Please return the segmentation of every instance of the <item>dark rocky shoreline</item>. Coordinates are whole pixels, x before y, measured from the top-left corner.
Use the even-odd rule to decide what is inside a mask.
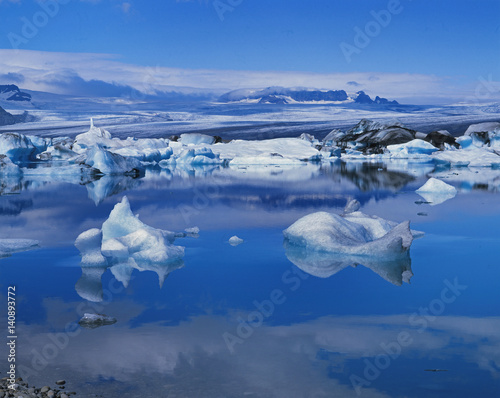
[[[54,383],[55,387],[44,386],[39,388],[31,386],[20,378],[16,378],[15,390],[9,388],[10,383],[9,378],[5,377],[0,380],[0,398],[14,397],[21,398],[69,398],[75,396],[77,392],[69,392],[65,391],[65,386],[66,382],[63,380],[59,380]]]

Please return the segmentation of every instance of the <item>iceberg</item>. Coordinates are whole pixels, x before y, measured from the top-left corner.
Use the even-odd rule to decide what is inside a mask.
[[[432,160],[427,156],[439,150],[428,142],[420,139],[415,139],[413,140],[402,144],[388,145],[387,150],[390,154],[392,158],[402,158],[407,159],[420,158]]]
[[[440,204],[456,196],[457,192],[456,188],[438,179],[434,178],[430,178],[423,186],[419,188],[416,192],[428,202],[432,205]]]
[[[400,255],[408,251],[414,238],[422,236],[422,232],[409,230],[409,221],[397,223],[374,216],[369,216],[357,210],[356,201],[350,201],[342,215],[324,212],[317,212],[304,216],[283,231],[285,239],[287,245],[299,247],[318,252],[373,257],[389,258]]]
[[[193,148],[187,149],[181,152],[176,159],[175,158],[176,163],[185,164],[195,165],[218,164],[222,163],[219,155],[214,153],[210,148],[204,147],[199,148]]]
[[[97,170],[98,173],[108,175],[122,174],[135,175],[139,175],[140,171],[143,167],[139,160],[132,158],[127,158],[115,153],[110,152],[99,145],[95,145],[86,152],[83,163]]]
[[[9,257],[13,254],[19,252],[27,251],[39,247],[39,243],[37,240],[25,239],[0,239],[0,258],[4,258]]]
[[[180,142],[185,145],[198,145],[202,144],[209,145],[215,143],[215,137],[203,134],[197,133],[186,133],[180,135],[179,142]]]
[[[408,221],[399,224],[374,216],[368,216],[359,211],[360,203],[353,199],[348,202],[342,215],[338,215],[325,212],[312,213],[301,218],[283,232],[285,237],[284,244],[287,258],[298,267],[309,274],[323,278],[329,277],[350,266],[354,267],[362,265],[370,269],[392,284],[399,286],[404,282],[409,283],[412,276],[411,263],[409,252],[413,239],[423,236],[422,232],[410,230]]]
[[[115,205],[108,218],[102,225],[101,229],[94,228],[83,232],[76,238],[75,245],[80,251],[82,259],[82,274],[83,282],[79,282],[79,288],[84,287],[83,291],[88,291],[89,282],[95,285],[97,278],[91,270],[112,268],[112,273],[127,287],[133,269],[142,270],[152,270],[158,273],[161,286],[167,274],[173,270],[183,266],[184,248],[173,244],[176,238],[186,236],[186,233],[176,233],[151,227],[145,224],[136,216],[132,213],[128,199],[125,195],[120,203]],[[103,271],[97,276],[100,284],[101,278]],[[100,296],[96,295],[94,286],[93,291],[94,298]]]
[[[12,162],[10,158],[6,155],[0,154],[0,175],[5,176],[21,176],[22,174],[21,168]]]
[[[237,246],[243,243],[244,241],[244,240],[235,235],[236,236],[232,236],[228,241],[231,246]]]
[[[9,157],[12,161],[16,162],[23,161],[27,161],[33,158],[37,151],[37,149],[29,138],[22,134],[16,133],[4,133],[0,135],[0,154],[3,154]]]
[[[83,317],[78,321],[79,325],[85,328],[93,329],[101,326],[110,325],[116,323],[117,321],[115,318],[107,316],[108,315],[89,313],[85,313]]]
[[[500,122],[483,122],[485,123],[474,124],[469,126],[464,135],[464,136],[472,138],[472,144],[477,147],[481,147],[485,146],[492,147],[500,147]]]

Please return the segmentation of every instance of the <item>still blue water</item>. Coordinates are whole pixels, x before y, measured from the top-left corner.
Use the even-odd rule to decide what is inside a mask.
[[[17,286],[17,355],[18,375],[39,386],[65,378],[68,391],[79,391],[78,396],[125,397],[500,397],[500,300],[498,294],[500,239],[500,203],[497,191],[482,184],[479,191],[466,181],[454,182],[460,191],[456,197],[433,207],[414,192],[427,178],[366,166],[350,171],[337,166],[233,174],[222,170],[149,173],[141,180],[123,179],[81,185],[67,182],[24,182],[3,191],[10,194],[0,196],[1,238],[27,238],[40,240],[40,249],[15,254],[0,260],[1,307],[6,308],[7,285]],[[359,199],[364,213],[396,221],[410,220],[412,229],[425,232],[425,236],[413,242],[410,252],[413,278],[400,286],[364,265],[349,266],[326,278],[311,275],[307,267],[298,268],[287,258],[281,231],[306,214],[321,210],[340,213],[349,198]],[[200,236],[177,239],[175,244],[186,247],[183,266],[170,272],[161,286],[157,272],[135,270],[127,287],[117,281],[109,269],[100,276],[86,281],[78,292],[75,287],[82,275],[79,252],[73,245],[76,237],[88,228],[100,227],[122,195],[127,195],[133,211],[148,225],[177,232],[198,225]],[[87,330],[75,325],[85,311],[101,313],[117,318],[116,324]],[[7,350],[3,344],[0,350],[2,375],[7,371]],[[245,241],[234,248],[227,241],[235,234]],[[6,316],[2,316],[1,330],[6,330]],[[87,301],[82,296],[100,301]]]

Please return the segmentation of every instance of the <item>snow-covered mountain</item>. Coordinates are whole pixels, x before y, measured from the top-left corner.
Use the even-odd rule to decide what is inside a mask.
[[[31,102],[31,95],[27,93],[20,90],[19,87],[13,84],[9,84],[7,85],[0,85],[0,100],[8,101],[27,102]]]
[[[323,90],[299,88],[269,87],[264,89],[241,89],[228,92],[219,97],[219,101],[224,103],[233,102],[270,103],[271,104],[306,103],[337,103],[341,104],[348,103],[371,104],[392,104],[397,105],[398,101],[390,101],[385,98],[377,97],[373,100],[365,92],[361,91],[349,94],[344,90]]]

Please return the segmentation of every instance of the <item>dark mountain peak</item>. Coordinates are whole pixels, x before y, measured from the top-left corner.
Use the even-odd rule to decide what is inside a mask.
[[[13,84],[10,84],[6,85],[0,85],[0,94],[10,94],[6,99],[6,100],[11,101],[31,101],[31,95],[20,90],[19,87]]]

